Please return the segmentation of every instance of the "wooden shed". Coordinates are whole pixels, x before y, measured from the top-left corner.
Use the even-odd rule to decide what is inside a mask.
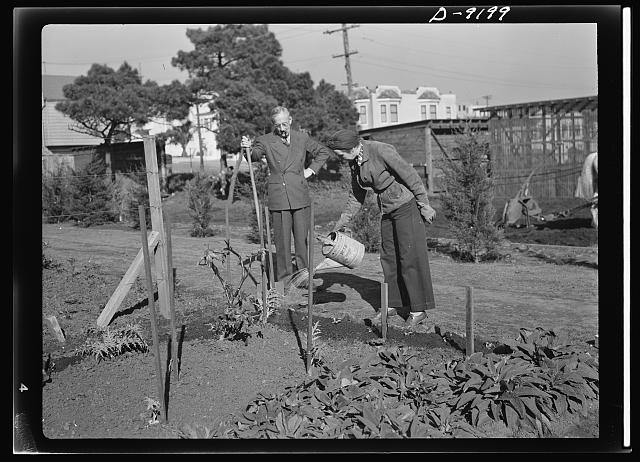
[[[533,172],[528,192],[537,198],[568,198],[573,197],[584,160],[588,154],[598,150],[598,96],[541,101],[488,107],[482,109],[486,114],[492,154],[492,167],[496,184],[496,197],[513,197],[529,175]]]
[[[466,127],[483,134],[487,133],[487,120],[480,118],[472,119],[429,119],[406,123],[373,128],[359,131],[360,136],[365,139],[387,143],[393,145],[401,156],[413,165],[425,181],[425,185],[429,194],[435,194],[442,192],[441,171],[438,166],[441,161],[453,151],[456,136]]]

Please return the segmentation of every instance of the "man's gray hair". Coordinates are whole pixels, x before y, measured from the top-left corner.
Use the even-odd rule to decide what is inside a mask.
[[[290,114],[287,108],[283,106],[275,106],[271,111],[271,120],[274,120],[275,117],[280,114],[283,114],[289,117],[291,115]]]

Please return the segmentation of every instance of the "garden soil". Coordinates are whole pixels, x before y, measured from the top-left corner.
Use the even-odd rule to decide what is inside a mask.
[[[159,315],[159,344],[169,419],[155,424],[145,399],[158,399],[157,375],[152,347],[147,353],[130,353],[102,361],[76,354],[140,247],[140,231],[109,227],[81,228],[68,225],[44,224],[42,231],[44,256],[51,262],[42,272],[43,357],[50,356],[52,365],[48,379],[42,388],[42,432],[45,438],[64,447],[65,439],[175,439],[185,435],[189,427],[213,428],[216,423],[240,411],[258,394],[276,394],[307,379],[302,353],[306,347],[307,307],[282,308],[263,326],[256,326],[247,342],[220,340],[211,333],[210,324],[225,308],[222,290],[210,267],[198,264],[206,249],[223,249],[224,237],[189,238],[187,227],[177,224],[172,227],[173,265],[176,269],[175,311],[178,334],[179,376],[167,374],[170,338],[169,320]],[[566,333],[570,342],[581,346],[597,356],[594,340],[598,330],[598,288],[597,247],[554,247],[524,243],[506,243],[501,261],[477,264],[457,262],[431,244],[430,260],[437,305],[423,324],[411,331],[400,317],[390,317],[387,344],[410,348],[427,364],[436,367],[448,361],[464,357],[466,287],[473,287],[476,351],[488,351],[503,340],[515,338],[520,329],[541,327]],[[366,254],[362,265],[355,269],[340,268],[318,272],[314,278],[319,287],[314,294],[313,321],[318,321],[324,361],[335,368],[345,359],[362,358],[376,351],[381,345],[380,331],[369,322],[380,306],[381,269],[378,254]],[[152,345],[149,307],[143,278],[138,278],[110,323],[110,330],[139,323],[148,342]],[[597,417],[589,424],[571,423],[557,431],[566,437],[598,437]],[[245,257],[259,248],[244,239],[246,227],[232,230],[232,248]],[[44,317],[55,316],[66,337],[64,342],[57,340]],[[314,262],[322,261],[319,244],[314,247]],[[239,268],[233,265],[231,282],[238,279]],[[247,279],[245,289],[253,292],[257,288]],[[500,436],[516,436],[506,427]],[[259,265],[251,269],[259,281]]]

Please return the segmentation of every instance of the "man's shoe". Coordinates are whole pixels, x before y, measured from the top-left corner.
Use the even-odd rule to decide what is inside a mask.
[[[379,310],[377,314],[371,319],[372,323],[377,323],[381,322],[382,318],[382,310],[383,309]],[[387,308],[387,318],[394,316],[398,314],[396,308],[390,307],[391,308]]]
[[[420,312],[412,312],[407,320],[411,328],[414,328],[423,321],[427,318],[427,313],[426,311],[422,311]]]
[[[305,294],[293,295],[288,296],[290,297],[285,297],[285,301],[288,306],[288,309],[292,311],[300,310],[302,308],[308,306],[308,297],[306,293]]]

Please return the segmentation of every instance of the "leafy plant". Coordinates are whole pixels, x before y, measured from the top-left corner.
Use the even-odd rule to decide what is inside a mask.
[[[423,380],[425,376],[414,357],[396,347],[375,353],[360,364],[351,360],[345,362],[336,373],[323,365],[319,370],[318,377],[295,387],[290,387],[281,395],[268,397],[261,395],[249,404],[242,415],[220,424],[214,431],[214,437],[241,438],[265,437],[270,438],[377,438],[398,437],[402,438],[431,436],[435,430],[426,417],[426,410],[433,406],[429,398],[430,386]],[[465,426],[463,421],[460,425],[449,426],[450,435]]]
[[[218,424],[211,434],[213,438],[463,438],[485,436],[484,425],[491,422],[499,422],[514,430],[527,426],[541,435],[549,432],[551,423],[566,411],[575,412],[590,399],[597,399],[598,381],[597,365],[593,359],[564,344],[554,332],[538,329],[532,333],[523,329],[520,337],[511,343],[513,350],[507,355],[476,353],[463,360],[449,362],[440,368],[429,371],[406,349],[396,347],[382,348],[362,361],[347,360],[335,372],[323,364],[319,365],[317,377],[294,387],[288,387],[282,394],[269,396],[261,395],[249,403],[244,412]]]
[[[321,330],[319,326],[319,320],[312,325],[311,337],[312,336],[311,348],[309,352],[305,351],[302,358],[306,364],[307,357],[311,357],[311,364],[315,367],[321,367],[324,363],[323,357],[323,352],[326,347],[321,340]],[[302,344],[306,344],[306,338],[302,339]]]
[[[243,291],[242,287],[247,278],[251,276],[250,267],[254,262],[264,258],[264,251],[261,250],[244,258],[231,247],[227,240],[226,245],[222,251],[216,251],[208,248],[198,264],[202,266],[209,266],[222,286],[227,303],[223,314],[210,324],[210,330],[221,339],[241,340],[247,343],[251,335],[251,327],[259,322],[261,316],[266,323],[262,302],[255,297]],[[241,268],[242,272],[239,283],[235,286],[226,281],[217,265],[224,264],[231,255],[237,258],[238,264]],[[273,294],[270,299],[268,308],[272,309],[276,302]],[[267,317],[271,312],[267,311]]]
[[[149,209],[149,198],[147,178],[144,164],[138,164],[130,169],[125,175],[127,182],[123,184],[125,190],[124,197],[126,216],[131,225],[135,229],[140,229],[139,205],[143,205],[147,214]]]
[[[211,183],[208,177],[199,172],[194,177],[192,180],[188,181],[186,188],[188,199],[188,203],[189,213],[193,221],[190,235],[194,237],[207,237],[216,234],[210,227],[212,207],[211,199],[210,195],[211,191]]]
[[[69,210],[72,196],[71,181],[74,170],[63,164],[57,167],[53,172],[43,172],[42,183],[42,212],[45,216],[48,223],[59,223],[65,221],[69,218]]]
[[[159,423],[160,411],[160,405],[159,401],[153,399],[146,396],[144,400],[147,406],[147,411],[151,411],[151,417],[148,421],[148,425],[154,425]]]
[[[142,334],[142,329],[139,324],[130,324],[118,330],[112,330],[108,325],[105,329],[97,328],[90,328],[88,332],[88,336],[83,345],[74,350],[76,355],[85,356],[93,356],[97,362],[109,358],[113,358],[126,352],[148,352],[148,345]]]
[[[194,178],[194,173],[176,173],[168,176],[167,179],[167,190],[169,194],[176,192],[182,191],[186,186],[188,181]]]

